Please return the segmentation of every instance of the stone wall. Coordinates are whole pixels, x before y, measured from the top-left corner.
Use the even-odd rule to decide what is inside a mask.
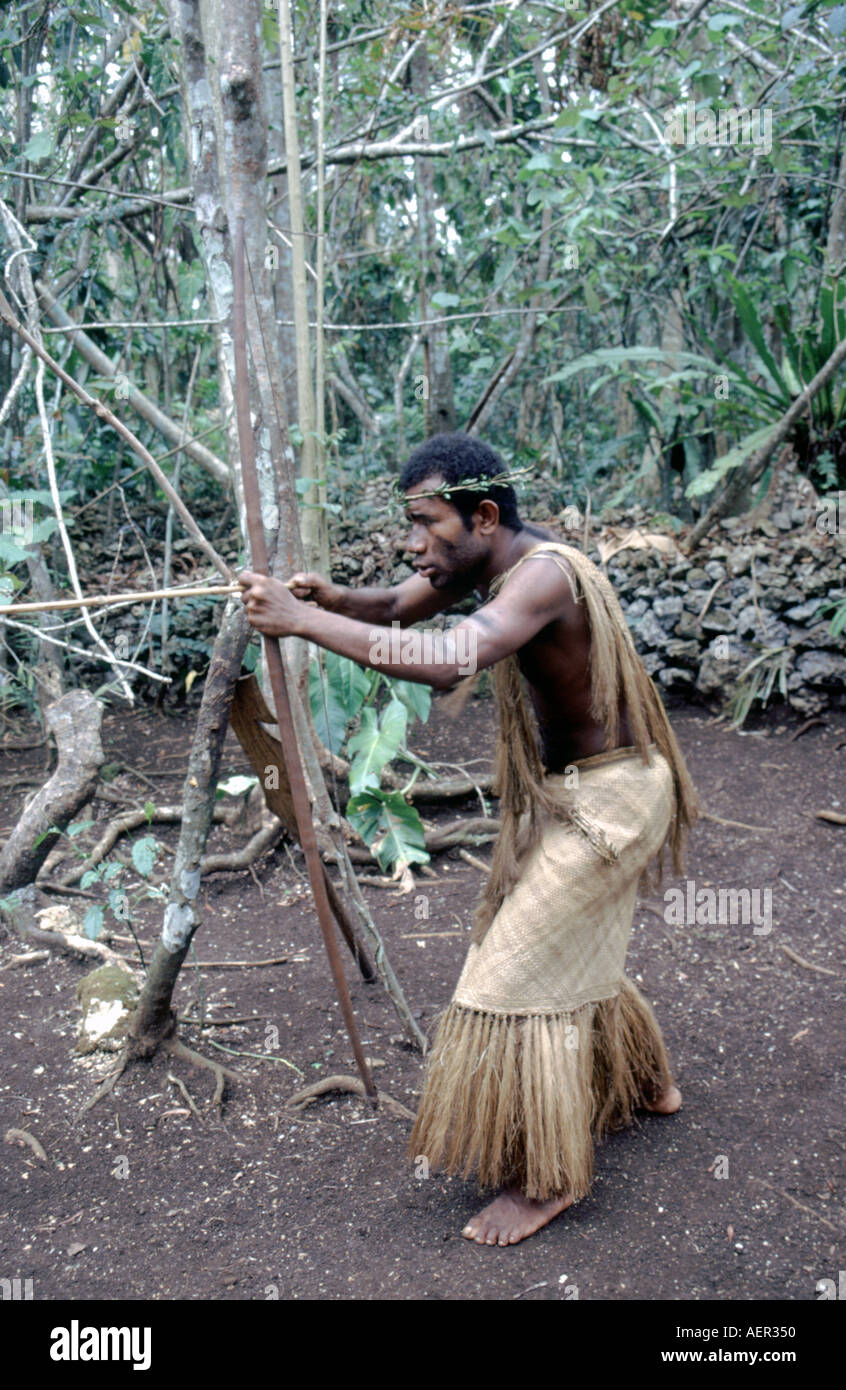
[[[780,530],[777,522],[763,522],[753,529],[732,518],[716,530],[714,543],[691,557],[664,557],[653,551],[622,551],[610,559],[607,568],[648,671],[664,689],[702,697],[719,707],[737,690],[738,678],[751,661],[769,649],[784,648],[787,702],[805,716],[815,714],[830,704],[846,705],[846,640],[830,635],[831,614],[821,615],[820,608],[830,600],[846,598],[846,548],[841,537],[818,534],[803,516]],[[781,699],[776,686],[772,699]]]

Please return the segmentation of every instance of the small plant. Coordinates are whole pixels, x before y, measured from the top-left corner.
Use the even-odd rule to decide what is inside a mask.
[[[427,722],[431,706],[431,693],[426,687],[362,668],[346,658],[329,652],[325,654],[325,680],[315,658],[310,669],[310,704],[317,734],[333,754],[342,751],[349,724],[358,715],[360,727],[345,745],[351,757],[349,777],[350,798],[345,813],[384,870],[400,874],[414,863],[428,863],[422,822],[416,809],[405,799],[422,766],[405,748],[409,717]],[[383,769],[396,757],[418,764],[407,786],[401,790],[386,790],[380,786]]]
[[[166,901],[167,890],[152,883],[152,874],[161,846],[154,836],[148,833],[133,842],[130,850],[132,865],[142,882],[133,884],[127,876],[128,865],[119,858],[107,858],[84,872],[80,881],[83,892],[98,884],[107,889],[106,903],[90,903],[83,920],[83,929],[89,940],[96,940],[104,930],[107,912],[115,922],[128,928],[138,948],[141,964],[145,966],[143,953],[134,930],[133,919],[139,903],[146,900]],[[72,842],[95,823],[90,820],[71,824],[64,833],[57,826],[52,826],[36,839],[36,845],[50,835],[65,836]],[[145,809],[149,825],[155,812],[153,802],[146,802]],[[73,845],[75,852],[83,859],[87,858],[85,852]]]
[[[822,605],[819,611],[822,614],[832,612],[829,629],[831,636],[838,637],[846,630],[846,598],[832,600]]]
[[[729,705],[729,712],[732,717],[730,727],[734,729],[742,727],[756,698],[766,707],[777,680],[780,694],[786,699],[787,693],[786,678],[791,651],[789,647],[767,648],[749,663],[740,674],[736,691]]]

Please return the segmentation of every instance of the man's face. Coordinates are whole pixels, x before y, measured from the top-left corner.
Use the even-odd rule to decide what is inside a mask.
[[[442,484],[442,478],[434,476],[408,489],[406,493],[406,514],[411,528],[405,548],[414,556],[413,567],[437,589],[446,587],[460,577],[467,577],[480,568],[487,553],[488,545],[478,533],[475,515],[472,530],[467,530],[457,509],[441,497],[426,496],[417,498],[417,494],[429,492]]]

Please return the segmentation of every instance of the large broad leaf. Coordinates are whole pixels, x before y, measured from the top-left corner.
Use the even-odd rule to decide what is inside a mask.
[[[706,338],[706,342],[722,365],[723,373],[728,375],[734,389],[745,389],[773,412],[773,419],[780,417],[784,409],[783,397],[754,382],[745,370],[712,342]]]
[[[720,371],[712,360],[699,355],[683,351],[668,352],[657,347],[633,346],[597,350],[583,355],[571,362],[566,367],[546,378],[545,383],[563,382],[580,371],[604,367],[621,367],[640,362],[667,363],[674,367],[696,367],[710,374]]]
[[[419,683],[395,679],[391,681],[391,694],[403,703],[409,711],[424,723],[428,721],[431,708],[432,694],[429,687]]]
[[[813,364],[813,369],[808,375],[812,375],[824,365],[841,339],[846,333],[846,306],[835,302],[835,282],[829,279],[820,289],[819,301],[822,330],[820,338],[820,349],[818,359]],[[841,283],[838,287],[838,300],[842,300],[844,295],[844,287]]]
[[[405,739],[407,724],[407,710],[400,700],[392,699],[379,718],[372,707],[363,708],[361,729],[349,742],[349,751],[355,755],[350,767],[349,778],[350,791],[354,797],[368,789],[378,788],[382,769],[397,753]]]
[[[132,860],[137,871],[142,877],[147,878],[151,875],[155,861],[158,846],[154,836],[145,836],[133,843],[131,853]]]
[[[755,308],[745,288],[731,276],[727,276],[729,294],[747,336],[754,347],[761,362],[771,379],[781,393],[785,405],[789,405],[792,399],[790,391],[766,342],[762,324]]]
[[[325,679],[321,674],[317,655],[313,657],[309,670],[309,701],[316,731],[321,740],[330,751],[337,754],[341,751],[348,723],[360,709],[371,687],[372,676],[360,666],[348,659],[328,651],[325,655]]]
[[[428,862],[430,856],[426,850],[422,823],[416,809],[406,802],[399,791],[387,792],[376,789],[366,791],[351,798],[346,809],[347,818],[368,845],[384,872],[393,866]]]
[[[0,562],[6,565],[11,565],[19,563],[29,558],[26,550],[9,537],[0,535]]]
[[[774,431],[774,424],[768,424],[745,437],[741,442],[717,460],[710,469],[705,470],[692,480],[684,492],[687,497],[701,496],[713,490],[728,472],[744,463],[749,456],[764,444]]]
[[[104,922],[104,908],[98,904],[91,904],[86,911],[83,921],[83,927],[85,934],[89,939],[96,940],[102,930]]]

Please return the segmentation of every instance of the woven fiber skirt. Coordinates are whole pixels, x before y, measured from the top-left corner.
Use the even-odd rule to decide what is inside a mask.
[[[673,811],[673,782],[669,765],[653,746],[646,764],[634,749],[620,749],[574,763],[575,772],[547,777],[546,784],[574,820],[550,818],[521,864],[519,881],[504,900],[480,944],[471,945],[451,1003],[441,1019],[430,1055],[421,1103],[410,1142],[411,1156],[425,1156],[432,1167],[467,1177],[474,1173],[483,1189],[515,1184],[530,1198],[542,1200],[563,1193],[584,1197],[593,1178],[594,1144],[606,1131],[629,1124],[637,1107],[672,1083],[662,1035],[651,1008],[624,972],[639,880],[662,846]],[[601,842],[611,854],[596,852]]]

